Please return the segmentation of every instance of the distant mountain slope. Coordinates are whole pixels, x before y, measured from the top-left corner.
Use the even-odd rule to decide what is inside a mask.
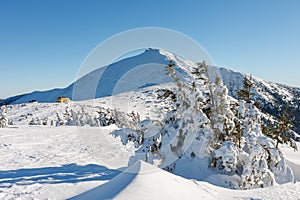
[[[260,79],[256,77],[252,77],[254,84],[253,89],[253,93],[255,93],[252,98],[256,101],[260,102],[261,105],[260,108],[264,113],[268,113],[276,118],[280,118],[280,116],[285,109],[292,112],[292,117],[293,115],[292,121],[295,125],[294,129],[296,132],[300,132],[300,88],[293,87],[281,84],[270,82]],[[236,91],[242,87],[242,83],[244,76],[242,73],[231,70],[224,68],[220,68],[219,70],[222,77],[224,83],[227,87],[229,91],[229,95],[237,99],[238,97]]]
[[[32,100],[36,100],[40,102],[55,102],[55,99],[59,96],[65,96],[75,100],[84,100],[109,96],[136,89],[169,82],[173,80],[165,74],[165,66],[169,64],[171,59],[175,62],[177,67],[174,68],[187,80],[189,79],[187,72],[197,65],[195,63],[188,61],[172,53],[162,50],[154,49],[150,49],[139,55],[127,58],[95,70],[84,76],[66,88],[60,89],[55,89],[47,91],[38,91],[27,94],[12,97],[2,101],[2,103],[13,104],[25,103]],[[217,68],[211,68],[211,74],[218,74]]]
[[[55,99],[60,96],[65,96],[74,100],[83,100],[103,97],[121,93],[139,88],[171,81],[170,77],[166,76],[163,66],[167,65],[169,62],[167,55],[161,54],[161,50],[146,50],[145,52],[139,55],[127,58],[107,66],[95,70],[84,76],[66,88],[60,89],[55,89],[47,91],[38,91],[13,97],[3,100],[0,103],[13,104],[25,103],[32,100],[36,100],[40,102],[55,102]]]
[[[55,89],[47,91],[36,91],[29,94],[27,94],[23,95],[11,103],[11,104],[15,104],[24,103],[34,100],[36,100],[40,102],[55,102],[57,97],[64,96],[71,98],[72,96],[72,92],[73,84],[66,88],[60,89]]]
[[[164,66],[168,65],[171,59],[176,65],[176,71],[189,82],[189,77],[187,71],[191,71],[192,68],[196,66],[196,63],[184,59],[174,54],[167,51],[155,49],[148,49],[144,53],[124,59],[93,71],[78,80],[66,88],[60,89],[55,89],[47,91],[38,91],[27,94],[23,94],[0,101],[0,104],[14,104],[25,103],[34,100],[41,102],[55,102],[55,99],[60,96],[65,96],[74,100],[82,100],[98,98],[117,94],[157,84],[166,83],[172,80],[166,75]],[[300,132],[300,88],[291,87],[281,84],[269,82],[253,77],[255,95],[253,99],[261,103],[261,110],[278,118],[285,107],[293,110],[294,119],[292,120],[295,125],[295,131]],[[209,67],[209,77],[212,81],[216,75],[221,76],[229,91],[230,96],[237,98],[236,91],[241,88],[244,75],[245,74],[224,68]]]

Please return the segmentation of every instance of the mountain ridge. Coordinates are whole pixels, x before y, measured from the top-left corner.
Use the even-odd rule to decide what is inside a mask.
[[[6,98],[1,101],[0,104],[13,104],[26,103],[32,100],[36,100],[40,102],[55,102],[55,99],[59,96],[64,96],[76,100],[85,100],[93,98],[98,98],[112,95],[131,90],[131,89],[123,91],[116,91],[114,94],[112,87],[115,82],[105,83],[113,78],[108,77],[114,75],[114,79],[120,79],[131,69],[140,65],[153,64],[157,64],[156,69],[157,71],[160,64],[164,66],[168,64],[168,59],[170,60],[176,56],[178,58],[179,56],[164,50],[152,49],[151,50],[147,50],[143,53],[135,56],[123,59],[109,65],[97,69],[83,76],[65,88],[55,88],[50,90],[40,91],[35,91]],[[236,98],[235,90],[239,89],[242,83],[241,81],[245,73],[222,67],[210,66],[210,68],[215,68],[219,71],[224,83],[227,87],[229,91],[229,95]],[[90,84],[96,86],[96,94],[87,94],[80,98],[80,94],[74,94],[74,88],[79,88],[82,84],[86,84],[87,79],[99,82]],[[272,87],[276,86],[290,90],[295,94],[300,97],[300,88],[296,87],[264,80],[253,76],[254,82],[262,82],[265,87],[266,83]],[[170,79],[166,79],[156,84],[164,83],[172,80]],[[107,90],[103,92],[103,86],[106,84],[111,88],[104,88]],[[187,61],[192,68],[195,63],[188,61]],[[123,70],[121,66],[128,69]],[[101,80],[97,80],[100,76]],[[181,58],[179,59],[183,60],[185,59]],[[287,96],[283,97],[287,99]],[[122,71],[117,71],[121,69]]]
[[[60,96],[65,96],[73,100],[84,100],[98,98],[122,93],[140,88],[173,81],[165,73],[165,68],[172,60],[177,64],[176,71],[188,80],[188,76],[186,71],[191,71],[198,64],[187,60],[186,60],[173,53],[164,50],[156,49],[149,49],[141,54],[123,59],[111,64],[95,70],[85,75],[65,88],[55,89],[44,91],[36,91],[31,93],[14,96],[0,101],[0,104],[15,104],[26,103],[33,100],[41,102],[55,102],[56,98]],[[254,76],[252,78],[254,85],[253,90],[255,94],[252,98],[261,104],[261,110],[265,113],[269,114],[279,119],[285,107],[294,111],[294,119],[291,119],[295,126],[294,130],[300,133],[300,88],[295,87],[263,80]],[[216,75],[221,77],[228,90],[229,95],[237,100],[238,98],[236,91],[241,89],[243,79],[245,75],[243,73],[222,67],[215,67],[209,66],[209,77],[212,82]]]

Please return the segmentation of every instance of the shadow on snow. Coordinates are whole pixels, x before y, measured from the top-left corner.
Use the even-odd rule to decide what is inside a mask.
[[[94,181],[109,180],[111,179],[120,173],[120,171],[106,168],[106,167],[100,165],[92,164],[82,166],[75,164],[69,164],[61,166],[55,167],[36,168],[20,169],[14,170],[0,171],[0,187],[8,187],[12,184],[24,185],[28,185],[36,183],[45,184],[73,183],[88,181]]]
[[[108,199],[113,199],[125,189],[125,188],[129,186],[140,172],[141,168],[141,163],[139,160],[139,162],[132,165],[127,169],[131,169],[130,170],[126,170],[111,180],[99,186],[80,194],[68,199],[69,200],[80,200],[85,199],[89,200]]]

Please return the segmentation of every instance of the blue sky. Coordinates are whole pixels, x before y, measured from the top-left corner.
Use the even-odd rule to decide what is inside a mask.
[[[1,86],[0,98],[5,98],[9,96],[35,90],[42,90],[57,87],[64,87],[71,83],[75,78],[80,65],[91,50],[98,44],[109,37],[125,30],[142,27],[162,27],[176,30],[190,36],[202,45],[209,53],[217,65],[228,67],[269,80],[292,85],[300,86],[300,66],[299,62],[300,48],[300,1],[294,0],[222,0],[166,1],[150,0],[146,1],[136,0],[108,0],[98,1],[84,0],[80,1],[72,0],[29,0],[25,1],[7,0],[0,0],[0,63],[1,75],[0,82]]]

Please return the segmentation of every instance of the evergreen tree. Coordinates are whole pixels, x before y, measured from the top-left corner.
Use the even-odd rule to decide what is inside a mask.
[[[211,111],[211,116],[210,118],[213,131],[214,130],[217,140],[221,141],[222,142],[229,139],[230,138],[232,134],[232,130],[234,129],[234,124],[233,119],[234,115],[230,109],[229,100],[227,97],[227,93],[228,93],[227,89],[223,84],[220,78],[221,77],[215,77],[215,82],[210,84],[211,92],[210,97],[211,95],[211,102],[212,106]]]
[[[191,106],[191,102],[189,98],[190,97],[189,93],[194,91],[195,87],[190,87],[186,85],[182,82],[180,80],[175,69],[174,70],[175,65],[173,61],[171,60],[169,64],[166,67],[166,74],[170,76],[175,82],[177,86],[177,90],[176,95],[177,96],[175,104],[175,109],[173,113],[174,114],[173,118],[176,120],[175,127],[178,127],[177,130],[174,130],[174,134],[177,135],[177,140],[176,142],[175,140],[173,144],[170,144],[170,148],[171,150],[177,158],[181,157],[184,152],[183,148],[184,144],[184,141],[188,132],[187,133],[186,126],[186,116],[182,114],[185,113]]]
[[[278,148],[279,143],[286,143],[286,144],[290,143],[292,147],[292,140],[291,138],[287,136],[287,132],[290,131],[293,124],[290,119],[292,112],[292,111],[289,113],[288,114],[286,109],[281,116],[280,121],[278,123],[278,128],[276,132],[275,130],[276,148]]]
[[[33,117],[29,123],[29,125],[36,125],[34,118]]]
[[[60,126],[65,125],[65,120],[61,117],[60,117],[59,113],[56,113],[57,117],[56,122],[56,126]]]
[[[36,118],[36,125],[42,125],[42,121],[37,117]]]
[[[252,76],[250,75],[249,79],[245,74],[243,81],[243,88],[237,91],[237,96],[238,94],[239,99],[246,101],[247,103],[251,103],[251,97],[253,94],[252,92],[251,94],[251,90],[254,84],[252,80]]]
[[[245,77],[243,81],[243,87],[239,92],[240,100],[233,113],[230,106],[230,100],[227,94],[227,90],[220,78],[216,77],[214,82],[209,81],[208,76],[208,67],[204,62],[197,65],[192,72],[187,72],[190,76],[192,80],[184,81],[184,77],[179,77],[175,63],[172,59],[166,67],[166,74],[170,76],[174,81],[177,87],[169,94],[165,93],[158,98],[172,94],[174,102],[172,110],[167,113],[165,119],[160,123],[155,123],[151,120],[140,122],[138,128],[134,127],[126,121],[126,117],[120,122],[120,113],[116,112],[117,125],[122,123],[125,127],[132,126],[128,128],[117,130],[113,135],[120,136],[124,145],[129,141],[134,141],[138,149],[134,157],[131,157],[130,163],[132,163],[137,159],[141,159],[158,166],[168,171],[177,173],[184,168],[185,163],[190,160],[196,165],[200,162],[205,162],[210,166],[226,174],[231,185],[245,189],[270,186],[277,182],[282,183],[292,181],[292,174],[288,167],[282,154],[276,147],[275,142],[262,134],[261,120],[260,119],[261,114],[257,107],[251,103],[251,89],[253,86],[252,78]],[[280,181],[277,177],[286,177],[284,181]],[[281,129],[286,128],[282,126]]]
[[[80,125],[80,121],[79,116],[80,118],[80,112],[79,111],[77,112],[72,109],[71,110],[71,116],[73,120],[73,123],[71,123],[75,126],[79,126]]]
[[[208,81],[208,78],[207,80],[208,74],[208,67],[204,60],[203,62],[199,63],[197,63],[197,67],[193,68],[192,74],[196,76],[195,79],[195,80],[199,80],[204,81],[205,85]]]
[[[134,112],[133,110],[128,116],[129,116],[129,118],[128,122],[131,128],[136,129],[138,128],[138,124],[141,120],[140,121],[140,116],[139,114]]]
[[[71,113],[68,109],[68,105],[65,109],[65,112],[63,113],[64,125],[71,126],[69,125],[73,125],[72,112]]]
[[[209,102],[206,106],[209,111],[206,113],[209,119],[210,119],[211,127],[214,132],[215,137],[213,141],[217,146],[224,141],[230,139],[234,128],[234,124],[233,120],[234,116],[233,112],[230,110],[230,106],[228,96],[228,90],[223,84],[221,77],[217,76],[215,77],[215,81],[208,84],[207,80],[208,74],[208,67],[205,62],[198,64],[198,67],[194,68],[192,74],[195,74],[194,80],[200,80],[204,81],[202,85],[206,85],[209,91]]]
[[[288,132],[291,131],[293,124],[290,119],[292,114],[292,111],[288,112],[287,109],[288,111],[287,107],[282,113],[280,120],[276,121],[275,119],[272,123],[268,121],[264,123],[267,125],[263,125],[263,133],[267,136],[275,140],[276,144],[276,148],[278,149],[279,143],[289,144],[290,146],[296,150],[297,150],[297,145],[296,145],[294,140],[288,136]]]
[[[100,125],[103,126],[107,126],[106,118],[106,114],[104,112],[100,112]]]
[[[209,107],[209,91],[207,87],[209,82],[207,76],[206,78],[207,67],[205,63],[199,63],[192,73],[194,80],[195,81],[189,84],[188,82],[184,83],[179,77],[176,70],[174,62],[171,59],[170,64],[166,66],[166,74],[170,76],[175,82],[177,86],[173,92],[174,96],[174,101],[173,110],[167,113],[160,131],[160,140],[170,141],[168,145],[162,142],[156,154],[161,158],[160,164],[165,170],[173,172],[176,166],[176,160],[180,159],[183,156],[187,156],[193,158],[206,154],[209,150],[209,145],[213,140],[212,134],[207,134],[210,132],[209,128],[209,120],[203,112],[203,110]],[[195,146],[194,150],[189,147],[194,145]],[[165,153],[169,151],[173,153]]]
[[[1,109],[0,125],[0,128],[7,128],[8,126],[8,120],[6,112],[6,106],[2,106]]]
[[[48,117],[45,117],[42,122],[42,125],[47,126],[48,124]]]

